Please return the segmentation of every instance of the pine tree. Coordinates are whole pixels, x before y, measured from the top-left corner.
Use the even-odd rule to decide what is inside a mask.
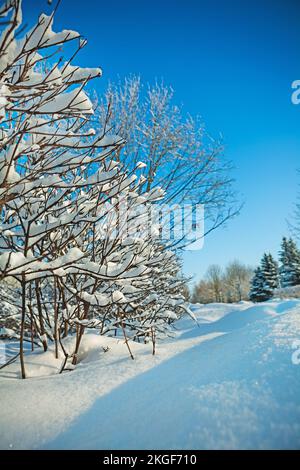
[[[300,284],[300,252],[296,244],[292,238],[288,239],[285,236],[282,241],[279,257],[281,265],[280,268],[280,282],[282,287],[288,287],[298,285]]]
[[[266,254],[266,252],[263,256],[261,263],[261,267],[265,280],[266,285],[273,290],[279,287],[279,278],[278,265],[276,261],[274,259],[271,254]]]
[[[265,253],[262,258],[260,265],[255,271],[255,274],[251,282],[251,288],[249,296],[250,300],[257,302],[262,302],[268,300],[272,297],[274,289],[276,289],[279,285],[279,280],[278,267],[277,263],[274,259],[271,254],[267,254]]]
[[[250,300],[254,302],[261,302],[269,299],[271,297],[269,296],[270,292],[265,292],[265,279],[261,267],[258,267],[255,271],[254,277],[252,279],[251,283],[251,287],[249,295]]]

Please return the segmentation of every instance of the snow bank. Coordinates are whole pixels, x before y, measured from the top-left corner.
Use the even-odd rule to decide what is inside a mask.
[[[300,366],[293,365],[292,356],[296,339],[300,341],[300,300],[279,301],[274,300],[261,304],[234,304],[229,307],[199,306],[193,310],[201,326],[197,326],[190,319],[177,322],[178,332],[175,339],[168,339],[158,346],[158,355],[152,358],[150,345],[131,344],[136,358],[133,362],[127,355],[124,342],[113,338],[100,338],[92,334],[83,345],[80,363],[75,371],[49,377],[40,377],[25,381],[15,380],[15,370],[13,365],[1,371],[0,382],[4,403],[0,418],[0,448],[117,449],[141,448],[204,449],[300,448]],[[201,315],[215,317],[216,321],[200,323]],[[104,353],[102,341],[107,341],[108,351]]]
[[[188,328],[186,333],[182,334],[182,338],[191,337],[212,332],[220,332],[227,333],[236,329],[242,328],[254,322],[268,318],[285,312],[294,309],[300,311],[300,303],[297,299],[280,301],[275,299],[260,303],[253,304],[252,302],[242,302],[235,304],[210,304],[199,306],[193,310],[199,326],[199,330],[192,328],[190,322],[184,318],[184,322],[180,325],[182,329]]]

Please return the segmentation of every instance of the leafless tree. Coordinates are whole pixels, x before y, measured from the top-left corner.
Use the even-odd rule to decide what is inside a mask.
[[[214,264],[209,266],[206,273],[206,277],[207,281],[211,284],[214,294],[215,301],[218,302],[222,302],[223,300],[223,274],[222,270],[220,266],[216,264]]]
[[[174,93],[171,87],[167,86],[162,82],[151,85],[143,86],[140,77],[132,76],[117,84],[110,84],[104,97],[97,100],[98,106],[96,112],[97,118],[125,140],[127,144],[118,150],[118,159],[129,168],[136,166],[141,159],[147,165],[140,172],[143,183],[142,188],[162,187],[167,193],[163,203],[170,204],[178,203],[199,204],[205,205],[206,234],[215,229],[232,217],[237,214],[239,209],[236,203],[236,195],[233,189],[232,165],[224,156],[224,146],[220,139],[213,139],[207,132],[201,119],[184,115],[182,108],[174,104]],[[107,117],[107,108],[110,109]]]
[[[226,302],[237,302],[243,300],[248,300],[248,296],[250,289],[250,282],[253,275],[253,269],[247,266],[236,260],[227,265],[224,276],[224,285],[223,289],[225,294]]]
[[[196,303],[227,302],[238,302],[242,300],[248,300],[248,297],[251,279],[253,275],[253,269],[250,267],[243,264],[237,260],[235,260],[227,265],[223,271],[219,265],[210,265],[204,277],[200,282],[196,284],[193,291],[192,302]]]
[[[211,283],[203,279],[202,279],[194,286],[192,296],[192,303],[197,303],[206,304],[210,303],[215,302],[215,297],[213,289]]]

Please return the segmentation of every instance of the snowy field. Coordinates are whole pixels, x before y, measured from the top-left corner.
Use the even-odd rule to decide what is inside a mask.
[[[198,326],[188,317],[176,323],[176,335],[159,344],[156,357],[151,356],[151,345],[132,344],[135,360],[131,360],[122,341],[90,334],[86,335],[81,349],[80,362],[74,371],[56,375],[62,360],[55,360],[51,351],[46,354],[26,353],[26,364],[31,378],[23,381],[18,379],[19,364],[13,364],[0,371],[1,404],[0,425],[0,448],[5,449],[251,449],[300,448],[300,363],[296,348],[300,341],[300,300],[272,300],[255,306],[249,302],[230,305],[223,304],[197,305],[191,306],[198,320]],[[7,347],[8,351],[15,347],[11,342]]]

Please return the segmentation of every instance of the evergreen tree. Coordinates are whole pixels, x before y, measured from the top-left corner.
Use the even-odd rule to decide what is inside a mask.
[[[273,290],[279,287],[279,274],[278,265],[276,261],[274,259],[271,254],[266,254],[266,252],[263,256],[261,263],[261,268],[264,276],[265,282],[267,285],[269,287]]]
[[[249,299],[254,302],[260,302],[268,300],[271,296],[272,294],[269,289],[266,293],[265,286],[265,279],[261,267],[258,267],[255,271],[254,277],[252,279],[251,283],[251,287],[249,295]]]
[[[260,265],[255,271],[254,277],[251,282],[251,287],[249,297],[251,301],[258,302],[262,302],[268,300],[273,296],[273,292],[279,285],[279,280],[278,267],[277,263],[274,259],[271,254],[267,254],[265,253],[262,258]]]
[[[281,265],[280,268],[280,282],[282,287],[286,287],[295,286],[300,284],[300,252],[296,244],[292,238],[288,239],[285,236],[282,241],[279,257]]]

